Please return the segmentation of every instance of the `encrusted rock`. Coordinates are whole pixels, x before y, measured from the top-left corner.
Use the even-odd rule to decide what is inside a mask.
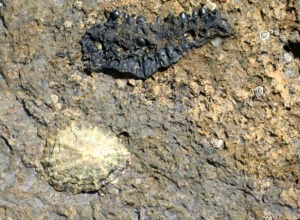
[[[59,131],[55,137],[51,136],[47,141],[44,157],[42,162],[48,182],[60,191],[66,190],[75,193],[96,191],[103,186],[112,181],[130,164],[130,154],[124,146],[120,142],[117,137],[110,133],[104,131],[98,128],[88,128],[77,126],[74,122],[68,127]]]
[[[90,71],[101,71],[107,69],[113,69],[121,72],[130,73],[138,78],[147,78],[154,74],[158,69],[167,68],[179,61],[184,53],[192,49],[200,47],[212,39],[219,37],[227,37],[231,35],[235,32],[231,25],[225,20],[215,8],[210,10],[203,8],[196,10],[190,15],[184,12],[181,13],[177,16],[170,14],[164,19],[158,16],[156,22],[148,23],[145,16],[138,16],[122,13],[116,10],[112,12],[106,22],[97,24],[87,30],[81,41],[83,53],[83,59],[85,64],[85,68]]]

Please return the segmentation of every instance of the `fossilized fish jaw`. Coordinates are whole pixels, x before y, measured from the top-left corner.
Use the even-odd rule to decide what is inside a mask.
[[[149,77],[155,73],[158,69],[167,68],[178,61],[182,56],[183,53],[194,48],[200,47],[206,43],[211,39],[219,37],[227,37],[233,34],[234,30],[230,24],[223,18],[217,10],[208,10],[202,7],[198,10],[194,10],[191,15],[183,12],[177,16],[170,14],[164,19],[157,17],[156,21],[152,23],[148,23],[145,16],[140,15],[136,17],[117,11],[111,12],[110,16],[105,23],[96,24],[86,31],[81,41],[85,68],[90,71],[101,71],[105,69],[113,69],[121,72],[130,73],[135,77],[144,79]]]

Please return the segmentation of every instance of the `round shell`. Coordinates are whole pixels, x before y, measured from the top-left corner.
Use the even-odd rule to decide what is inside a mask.
[[[56,137],[50,137],[47,142],[42,162],[48,182],[60,191],[65,190],[75,193],[86,192],[96,191],[106,184],[114,180],[130,163],[130,155],[127,150],[113,134],[104,131],[98,128],[81,128],[72,123],[70,126],[63,130],[59,130]]]

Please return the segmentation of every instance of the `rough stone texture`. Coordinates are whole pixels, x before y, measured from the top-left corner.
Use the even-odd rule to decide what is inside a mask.
[[[113,72],[109,75],[101,73],[88,75],[82,71],[80,39],[88,28],[94,24],[105,20],[104,15],[105,10],[111,11],[116,8],[131,14],[145,14],[150,21],[160,14],[164,17],[170,12],[190,11],[200,3],[196,0],[148,1],[89,1],[83,2],[64,0],[40,1],[18,0],[2,0],[0,6],[0,133],[0,215],[2,219],[191,219],[300,219],[300,137],[299,58],[294,48],[299,48],[299,1],[252,1],[219,0],[215,1],[219,11],[238,31],[232,38],[213,42],[191,52],[169,69],[144,81],[128,79]],[[132,154],[132,165],[118,180],[102,188],[96,193],[74,195],[69,192],[57,192],[40,173],[44,171],[41,162],[47,137],[58,128],[67,125],[71,120],[82,121],[92,126],[99,125],[112,131]],[[296,47],[291,47],[289,42],[296,42]]]

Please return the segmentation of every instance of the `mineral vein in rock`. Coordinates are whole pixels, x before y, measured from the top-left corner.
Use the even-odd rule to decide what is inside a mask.
[[[226,37],[231,35],[235,32],[230,25],[220,14],[217,10],[210,11],[203,8],[196,10],[190,15],[183,12],[176,16],[170,14],[164,19],[158,16],[155,23],[147,23],[145,16],[131,16],[124,13],[122,14],[118,11],[113,11],[108,19],[105,23],[96,24],[87,30],[81,41],[83,53],[83,59],[87,70],[92,71],[101,71],[105,69],[113,69],[122,72],[130,73],[138,78],[147,78],[154,74],[158,69],[166,68],[177,62],[182,57],[183,53],[192,49],[200,47],[206,43],[211,39],[218,37]]]

